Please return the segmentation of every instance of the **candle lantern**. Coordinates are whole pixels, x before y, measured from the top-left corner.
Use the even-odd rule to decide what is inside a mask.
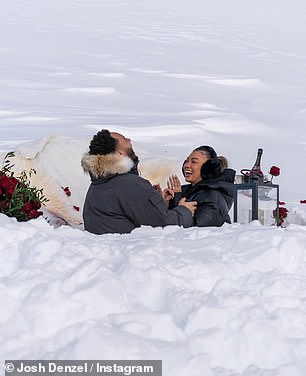
[[[265,177],[253,175],[251,176],[244,173],[248,170],[242,170],[242,175],[236,176],[236,182],[234,185],[234,202],[232,210],[232,218],[233,222],[238,222],[242,224],[248,223],[253,220],[259,220],[260,223],[264,225],[270,225],[278,223],[279,213],[279,185],[273,184],[269,181],[266,181]]]

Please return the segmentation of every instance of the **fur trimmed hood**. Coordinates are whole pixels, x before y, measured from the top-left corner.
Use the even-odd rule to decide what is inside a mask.
[[[105,155],[91,155],[88,153],[86,153],[81,160],[81,164],[83,168],[84,172],[89,173],[93,179],[97,179],[113,175],[120,174],[128,173],[133,167],[134,163],[132,159],[126,156],[124,156],[118,153],[112,153]]]

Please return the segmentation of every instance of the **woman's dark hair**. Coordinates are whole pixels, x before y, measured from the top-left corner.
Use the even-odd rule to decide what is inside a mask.
[[[227,169],[229,165],[228,162],[227,158],[226,158],[223,156],[218,156],[213,148],[209,146],[201,146],[193,150],[196,151],[202,151],[209,154],[209,155],[211,159],[216,158],[218,159],[220,163],[221,171],[222,172],[226,169]]]
[[[217,158],[217,154],[213,148],[209,146],[205,145],[201,146],[199,146],[199,147],[193,150],[194,151],[201,151],[207,154],[208,152],[210,159]]]
[[[90,143],[89,150],[89,154],[92,155],[107,155],[107,154],[115,152],[117,143],[116,139],[113,138],[108,130],[104,129],[103,129],[93,136],[93,138]]]

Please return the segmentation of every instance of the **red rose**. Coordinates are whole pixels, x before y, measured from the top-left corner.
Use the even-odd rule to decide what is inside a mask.
[[[0,208],[3,213],[4,213],[10,209],[10,201],[8,199],[4,199],[6,200],[0,201]]]
[[[280,168],[276,166],[272,166],[270,169],[269,174],[271,174],[273,176],[279,176],[280,174]]]
[[[280,208],[279,209],[279,216],[280,220],[282,218],[286,218],[287,216],[288,210],[286,208],[282,207]]]
[[[30,219],[34,219],[40,216],[40,212],[36,211],[38,210],[32,209],[32,211],[31,209],[27,215],[28,218]]]
[[[6,190],[6,194],[8,198],[11,198],[13,196],[15,189],[15,187],[11,185],[12,186],[9,186]]]
[[[11,186],[17,187],[16,186],[19,182],[19,180],[14,177],[12,177],[10,178]]]
[[[32,204],[30,202],[25,204],[21,207],[20,211],[25,214],[26,214],[33,210]]]
[[[66,194],[67,196],[71,196],[71,192],[68,186],[64,188],[63,186],[62,188]]]
[[[11,184],[11,179],[5,175],[1,175],[3,176],[0,176],[0,188],[2,188],[6,190]]]
[[[37,210],[41,208],[41,203],[38,201],[32,201],[31,199],[30,204],[31,204],[33,209]]]

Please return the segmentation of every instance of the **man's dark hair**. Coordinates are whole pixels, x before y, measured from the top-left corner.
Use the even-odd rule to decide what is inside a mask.
[[[89,154],[92,155],[107,155],[107,154],[115,152],[117,143],[116,139],[112,137],[110,132],[109,131],[109,130],[104,129],[100,131],[93,137],[93,138],[90,143],[89,150]]]

